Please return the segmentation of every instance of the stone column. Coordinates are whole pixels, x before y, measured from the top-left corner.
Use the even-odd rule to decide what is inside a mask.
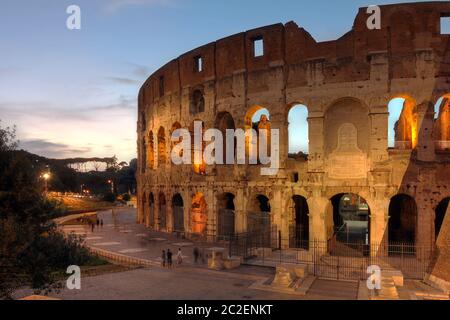
[[[425,161],[435,161],[435,145],[433,137],[434,117],[434,108],[431,102],[427,102],[417,106],[418,115],[417,116],[418,135],[417,156],[418,160]]]
[[[309,146],[308,167],[308,171],[311,172],[323,171],[324,159],[324,117],[321,115],[315,115],[311,113],[308,119],[309,127]]]
[[[370,234],[371,256],[383,255],[386,253],[384,249],[388,242],[388,223],[389,219],[388,215],[389,205],[389,199],[384,197],[379,197],[381,198],[367,199],[370,209]],[[381,189],[379,193],[382,193]]]
[[[238,188],[235,199],[235,233],[241,233],[246,232],[247,229],[245,215],[245,204],[244,193],[242,188]]]
[[[204,194],[205,200],[207,204],[207,229],[208,242],[213,241],[216,234],[217,219],[216,218],[216,204],[214,192],[213,187],[211,183],[208,183],[207,190],[208,191]]]
[[[319,241],[324,243],[328,240],[326,226],[326,212],[329,201],[328,199],[316,193],[315,195],[307,200],[310,214],[310,244],[315,241]]]

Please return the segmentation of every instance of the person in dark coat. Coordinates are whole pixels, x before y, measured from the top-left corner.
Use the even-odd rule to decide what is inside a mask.
[[[162,250],[162,257],[161,255],[162,261],[162,266],[165,267],[166,265],[166,254],[165,250]]]
[[[173,267],[172,266],[172,253],[169,248],[167,251],[167,263],[169,268]]]
[[[199,250],[196,246],[193,251],[194,261],[196,263],[198,262],[199,254]]]

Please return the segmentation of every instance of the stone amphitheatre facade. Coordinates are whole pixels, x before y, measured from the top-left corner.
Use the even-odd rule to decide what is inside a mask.
[[[370,15],[364,7],[359,10],[351,31],[334,41],[318,42],[305,30],[293,22],[268,26],[233,35],[192,50],[171,61],[148,78],[139,92],[138,143],[139,165],[138,180],[138,221],[151,228],[169,232],[184,232],[186,236],[201,235],[212,241],[221,236],[258,230],[254,224],[276,227],[284,239],[289,237],[294,227],[302,230],[302,240],[330,241],[339,224],[339,207],[344,196],[350,201],[355,198],[366,206],[367,239],[371,244],[394,241],[410,242],[417,246],[434,246],[437,242],[448,248],[450,219],[447,208],[450,191],[450,86],[450,36],[441,33],[441,18],[450,15],[450,2],[426,2],[420,3],[381,6],[381,30],[369,30],[366,22]],[[204,128],[251,128],[254,113],[264,108],[270,113],[268,126],[280,132],[280,170],[276,176],[261,176],[260,165],[175,165],[170,161],[171,133],[178,128],[192,128],[194,120],[202,121]],[[306,106],[309,137],[308,154],[289,155],[288,113],[296,105]],[[395,126],[395,145],[389,147],[389,102],[396,98],[403,98],[401,114]],[[256,45],[262,45],[262,52],[255,52]],[[289,242],[283,240],[282,247],[289,247]]]

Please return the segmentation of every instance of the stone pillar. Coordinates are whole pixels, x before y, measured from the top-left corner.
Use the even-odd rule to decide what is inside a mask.
[[[184,211],[184,227],[185,233],[190,233],[191,231],[190,221],[191,215],[192,199],[191,192],[190,194],[189,190],[185,190],[185,191],[181,193],[183,197]]]
[[[238,188],[235,199],[235,233],[241,233],[246,232],[247,229],[245,211],[245,204],[244,193],[242,188]]]
[[[207,228],[206,230],[207,234],[208,242],[213,241],[215,236],[216,236],[217,222],[216,215],[216,203],[215,198],[214,191],[211,184],[207,188],[206,187],[207,191],[204,195],[207,206]]]
[[[370,139],[370,158],[372,161],[372,167],[376,165],[376,163],[382,162],[387,160],[389,156],[388,153],[388,122],[389,114],[386,110],[385,104],[380,106],[371,106],[370,109],[370,116],[369,114],[371,124]]]
[[[307,200],[310,214],[310,242],[315,241],[313,240],[320,241],[327,241],[326,222],[326,212],[329,201],[328,199],[319,195],[315,195]]]
[[[314,172],[323,171],[324,159],[324,119],[322,115],[315,115],[311,113],[308,119],[309,127],[309,145],[308,168],[308,172]]]
[[[425,161],[435,161],[435,145],[433,137],[434,117],[434,108],[431,102],[427,102],[417,106],[418,115],[417,116],[418,135],[417,156],[418,160]]]
[[[370,234],[371,256],[381,256],[386,253],[384,249],[388,242],[388,223],[389,219],[388,215],[389,207],[389,199],[384,197],[379,198],[367,199],[369,205],[370,211]],[[381,189],[379,193],[383,193]]]

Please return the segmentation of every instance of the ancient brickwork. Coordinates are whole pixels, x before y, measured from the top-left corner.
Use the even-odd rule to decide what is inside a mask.
[[[440,18],[450,13],[450,2],[426,2],[420,3],[381,6],[381,30],[368,30],[366,8],[360,9],[351,30],[336,41],[318,42],[305,30],[293,22],[268,26],[233,35],[190,51],[168,63],[148,78],[139,92],[138,148],[139,160],[138,186],[139,198],[139,221],[155,228],[174,232],[174,208],[171,200],[177,195],[177,221],[184,221],[184,225],[176,224],[180,232],[217,236],[222,212],[232,211],[235,232],[244,232],[252,227],[252,216],[257,212],[263,224],[268,222],[286,235],[296,219],[294,195],[307,200],[308,239],[329,240],[333,233],[333,216],[332,197],[339,194],[356,194],[364,198],[370,209],[370,243],[381,243],[397,236],[388,229],[401,228],[404,217],[399,218],[400,228],[393,224],[394,208],[413,220],[414,230],[408,234],[416,245],[433,247],[435,243],[435,218],[437,205],[450,195],[450,167],[448,107],[447,99],[443,99],[441,110],[435,117],[434,106],[440,98],[450,94],[450,36],[440,34]],[[262,107],[270,112],[270,129],[280,129],[280,152],[281,168],[276,176],[260,176],[260,166],[247,165],[177,166],[170,162],[171,134],[175,128],[192,128],[194,120],[202,120],[205,128],[251,128],[251,116]],[[288,112],[296,103],[308,107],[309,147],[308,157],[291,158],[288,154]],[[396,148],[388,148],[388,104],[392,98],[403,98],[405,102],[396,129]],[[166,216],[163,220],[158,213],[160,194],[166,198]],[[404,195],[402,202],[412,200],[408,206],[393,205],[391,199],[397,195]],[[255,43],[258,39],[263,41],[264,54],[255,57]],[[233,195],[233,205],[224,208],[223,194]]]

